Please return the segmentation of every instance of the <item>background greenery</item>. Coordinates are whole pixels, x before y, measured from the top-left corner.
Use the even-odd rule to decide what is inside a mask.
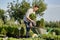
[[[28,1],[27,3],[26,0],[22,0],[22,2],[21,3],[17,2],[20,0],[16,0],[18,1],[9,2],[7,6],[8,10],[6,12],[4,9],[0,9],[0,36],[5,36],[12,37],[16,37],[21,36],[21,37],[26,35],[26,27],[23,21],[23,18],[27,10],[32,7],[36,4],[40,5],[39,6],[39,10],[35,13],[38,13],[36,15],[44,16],[42,15],[45,13],[43,13],[47,8],[47,6],[44,2],[44,0],[36,0],[38,1],[34,0],[32,2],[32,3],[31,5]],[[58,37],[59,39],[58,40],[59,40],[60,38],[59,34],[60,36],[60,21],[53,22],[55,21],[51,22],[53,21],[48,22],[44,20],[44,18],[39,19],[41,20],[36,20],[36,25],[37,23],[36,27],[41,28],[45,28],[48,32],[50,29],[54,29],[51,31],[57,33],[55,34],[57,35],[53,36],[50,31],[50,34],[46,35],[47,34],[43,35],[42,34],[42,38],[52,39],[50,38],[52,38],[57,40]],[[10,20],[7,20],[7,16],[4,14],[8,13],[10,17]],[[31,36],[34,34],[31,30],[30,33]],[[9,40],[13,39],[15,38],[9,38]],[[16,22],[17,20],[17,24]],[[39,39],[38,37],[37,39]],[[22,29],[19,29],[20,28]],[[48,35],[49,35],[49,36],[48,37]],[[2,38],[1,37],[1,39],[2,39]],[[23,39],[22,38],[22,40],[23,40]],[[26,38],[26,40],[27,40],[27,39]],[[31,40],[32,40],[32,39],[31,38]]]

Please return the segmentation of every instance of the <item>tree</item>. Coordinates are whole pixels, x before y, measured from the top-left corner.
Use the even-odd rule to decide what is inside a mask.
[[[15,20],[22,19],[23,19],[24,16],[26,11],[27,11],[28,8],[30,8],[29,2],[28,4],[26,1],[23,0],[20,4],[19,2],[18,4],[18,0],[17,0],[17,3],[13,4],[15,3],[13,2],[12,1],[8,7],[9,8],[11,9],[8,9],[8,13],[10,14],[10,17],[14,17]],[[10,6],[12,7],[9,7]]]
[[[4,10],[2,9],[0,9],[0,20],[2,18],[4,14]]]
[[[41,16],[45,13],[43,13],[47,8],[47,6],[44,2],[44,0],[36,0],[38,1],[34,0],[32,4],[34,7],[34,5],[38,5],[39,7],[39,9],[36,13],[40,15]]]
[[[32,6],[31,5],[31,3],[29,3],[29,0],[28,1],[28,3],[26,0],[22,0],[21,4],[20,2],[19,4],[19,0],[17,0],[17,2],[14,1],[10,3],[8,3],[8,12],[11,18],[14,17],[14,19],[20,21],[22,19],[23,19],[24,16],[27,10],[31,7],[33,7],[36,3],[37,4],[39,5],[39,10],[35,13],[43,15],[43,13],[42,12],[46,10],[46,6],[44,2],[40,0],[39,1],[37,0],[38,1],[35,0],[31,1],[32,3]]]
[[[2,9],[0,9],[0,19],[2,19],[5,24],[5,16],[4,15],[5,11]]]

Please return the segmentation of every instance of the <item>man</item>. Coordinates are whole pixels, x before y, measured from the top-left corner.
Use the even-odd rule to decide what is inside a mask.
[[[26,26],[26,37],[29,37],[29,32],[33,25],[35,25],[35,24],[34,20],[30,19],[29,15],[33,13],[35,14],[35,13],[38,9],[39,8],[36,4],[33,8],[28,9],[28,10],[25,15],[24,18],[24,22]]]

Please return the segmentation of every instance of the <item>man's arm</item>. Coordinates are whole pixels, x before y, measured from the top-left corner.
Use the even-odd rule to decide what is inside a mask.
[[[33,20],[31,20],[28,16],[27,18],[28,20],[33,23],[34,26],[36,26],[36,22]]]
[[[35,27],[36,24],[37,23],[28,16],[33,13],[33,9],[28,9],[28,11],[26,13],[26,17],[28,21],[32,22],[32,23]]]
[[[31,20],[29,16],[33,10],[32,9],[28,9],[28,10],[26,14],[26,18],[31,22],[33,22],[33,21],[32,18]]]
[[[33,20],[28,17],[26,18],[31,22],[33,22]]]

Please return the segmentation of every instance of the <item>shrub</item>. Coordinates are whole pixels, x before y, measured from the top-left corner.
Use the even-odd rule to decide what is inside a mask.
[[[25,31],[24,27],[21,27],[21,29],[22,30],[18,30],[18,26],[16,25],[11,25],[13,26],[9,25],[2,25],[4,26],[0,27],[0,34],[6,35],[10,37],[11,36],[18,36],[19,35],[19,31],[20,31],[20,36],[23,35],[21,36],[25,35],[25,33],[24,35]]]
[[[40,21],[36,21],[36,27],[40,27]]]
[[[30,19],[35,20],[36,20],[36,15],[32,13],[32,14],[29,15]]]
[[[7,31],[3,28],[1,31],[1,34],[6,35]]]
[[[18,28],[15,28],[14,33],[14,34],[16,37],[19,36],[19,32]]]
[[[2,27],[0,27],[0,34],[2,30]]]
[[[21,36],[25,35],[24,34],[24,28],[22,26],[20,32]]]

